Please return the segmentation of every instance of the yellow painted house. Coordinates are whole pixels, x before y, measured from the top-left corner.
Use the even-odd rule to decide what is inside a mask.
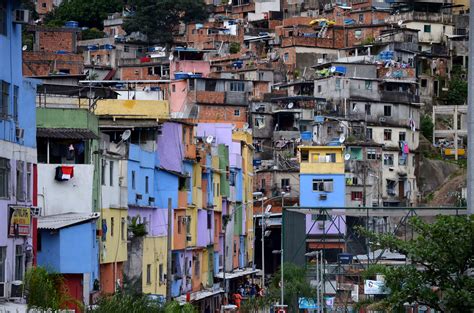
[[[161,237],[145,237],[143,241],[142,270],[142,291],[146,294],[157,294],[166,295],[166,286],[167,254],[167,236]]]
[[[316,173],[321,174],[344,174],[344,162],[343,153],[345,148],[341,146],[299,146],[298,149],[299,153],[300,171],[301,174],[312,174]]]

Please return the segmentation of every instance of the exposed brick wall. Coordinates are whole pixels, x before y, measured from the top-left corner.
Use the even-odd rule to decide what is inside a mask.
[[[76,52],[76,48],[77,32],[73,30],[63,28],[53,29],[44,28],[46,29],[38,29],[36,35],[36,50],[41,51],[46,51],[55,52],[59,50],[63,50],[69,52]]]
[[[200,122],[220,122],[235,123],[237,127],[242,127],[244,123],[248,121],[247,117],[247,113],[248,107],[242,106],[210,105],[206,105],[200,104],[199,107],[198,118]],[[235,110],[239,110],[239,116],[235,115]]]
[[[55,0],[38,0],[36,4],[36,10],[39,15],[44,15],[48,13],[53,10],[54,6],[53,7],[54,1]]]
[[[64,70],[69,70],[70,75],[83,74],[83,59],[82,55],[76,54],[58,54],[51,52],[39,52],[25,51],[23,54],[23,76],[44,76]]]
[[[217,104],[223,104],[225,101],[225,92],[204,91],[197,91],[196,94],[196,102],[200,103]]]
[[[160,75],[150,75],[148,72],[148,67],[153,67],[153,65],[148,65],[146,66],[142,66],[120,67],[120,79],[123,80],[155,80],[160,79]]]
[[[365,40],[369,38],[374,38],[374,39],[380,35],[380,31],[385,29],[388,28],[384,25],[380,25],[382,26],[372,27],[355,27],[347,28],[346,31],[346,45],[347,47],[351,47],[355,45],[361,45],[364,41]],[[356,37],[356,31],[361,31],[361,35],[360,37]]]

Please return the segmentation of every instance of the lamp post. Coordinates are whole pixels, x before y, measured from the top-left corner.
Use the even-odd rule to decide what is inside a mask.
[[[261,239],[262,259],[262,288],[266,287],[265,286],[265,270],[264,259],[265,261],[264,255],[265,257],[264,248],[264,235],[265,231],[264,214],[264,200],[263,193],[261,192],[255,192],[254,191],[253,196],[258,197],[260,197],[261,203]]]

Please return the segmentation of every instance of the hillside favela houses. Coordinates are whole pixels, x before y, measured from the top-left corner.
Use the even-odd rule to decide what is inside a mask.
[[[68,301],[62,308],[77,312],[96,307],[102,298],[116,294],[142,294],[159,303],[173,300],[182,305],[189,303],[199,312],[224,312],[224,305],[235,305],[234,294],[244,288],[244,303],[250,296],[243,286],[267,289],[282,260],[308,267],[309,279],[324,295],[326,312],[356,307],[358,302],[383,295],[365,292],[362,271],[375,253],[368,248],[368,239],[354,235],[356,225],[382,233],[399,231],[404,218],[396,214],[382,216],[365,214],[374,207],[386,212],[421,206],[459,205],[464,202],[465,180],[452,181],[455,172],[465,176],[462,165],[467,157],[467,104],[449,80],[467,80],[468,4],[464,1],[260,1],[254,0],[206,1],[207,19],[177,24],[170,44],[155,42],[140,32],[127,32],[126,23],[138,10],[128,4],[113,12],[102,12],[97,31],[72,19],[48,24],[47,20],[70,1],[37,0],[29,7],[12,0],[0,0],[0,312],[26,312],[28,297],[25,287],[26,272],[42,267],[61,278]],[[385,258],[379,256],[387,265],[408,260],[398,254]],[[325,271],[318,270],[314,263],[325,265]]]

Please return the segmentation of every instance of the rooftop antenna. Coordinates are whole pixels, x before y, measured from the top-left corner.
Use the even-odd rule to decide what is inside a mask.
[[[121,139],[117,145],[121,145],[124,142],[128,140],[131,136],[131,130],[128,129],[126,130],[120,135]]]
[[[212,143],[214,139],[215,138],[211,135],[210,135],[206,137],[206,141],[208,144],[212,144]]]
[[[346,138],[345,138],[344,134],[341,134],[339,138],[339,141],[341,144],[345,142]]]

